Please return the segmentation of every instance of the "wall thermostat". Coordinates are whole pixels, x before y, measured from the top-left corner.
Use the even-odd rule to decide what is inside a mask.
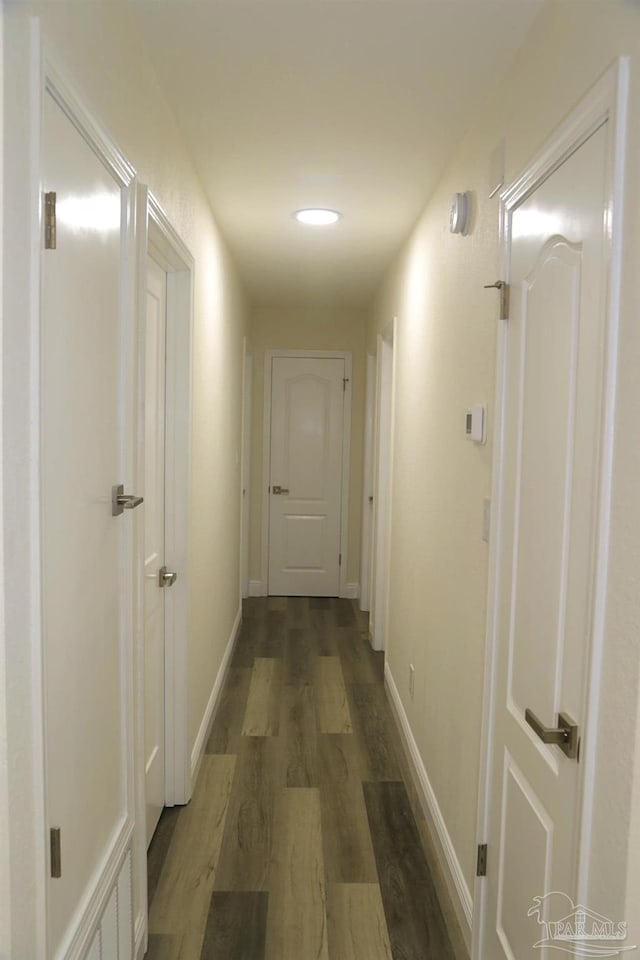
[[[467,438],[477,443],[486,444],[486,406],[479,405],[466,412],[465,419],[465,433]]]

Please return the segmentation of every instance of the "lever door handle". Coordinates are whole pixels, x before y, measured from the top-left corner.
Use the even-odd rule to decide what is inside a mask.
[[[531,709],[525,708],[525,720],[544,743],[556,745],[571,759],[577,759],[579,748],[579,727],[568,714],[558,713],[558,726],[554,728],[545,726]]]
[[[117,516],[121,515],[125,509],[133,509],[144,502],[144,498],[131,495],[124,494],[124,486],[121,484],[112,487],[112,515]]]
[[[289,495],[289,489],[282,487],[278,485],[272,485],[272,493],[275,495]]]
[[[168,571],[167,566],[162,566],[159,571],[159,586],[162,588],[172,586],[176,582],[178,574],[175,572]]]

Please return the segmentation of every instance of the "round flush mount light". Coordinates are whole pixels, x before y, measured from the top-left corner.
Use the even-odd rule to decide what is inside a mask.
[[[454,194],[450,212],[450,233],[466,235],[469,225],[471,210],[471,192]]]
[[[334,224],[341,219],[341,215],[338,211],[322,208],[306,208],[296,211],[294,214],[295,219],[301,223],[313,226],[326,226]]]

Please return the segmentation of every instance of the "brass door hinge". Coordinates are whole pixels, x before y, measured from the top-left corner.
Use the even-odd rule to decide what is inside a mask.
[[[50,869],[52,878],[61,878],[62,874],[61,853],[61,832],[60,828],[50,828]]]
[[[492,284],[484,285],[484,289],[498,289],[500,292],[500,320],[509,320],[509,314],[510,300],[509,296],[510,292],[510,287],[507,282],[500,280]]]
[[[487,844],[479,844],[477,848],[477,862],[476,877],[485,877],[487,873]]]
[[[56,249],[57,240],[56,233],[56,192],[46,192],[44,195],[44,216],[45,238],[45,249]]]

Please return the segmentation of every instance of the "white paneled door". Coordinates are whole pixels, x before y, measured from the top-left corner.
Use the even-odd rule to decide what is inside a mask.
[[[586,720],[598,529],[598,505],[606,352],[606,235],[608,131],[605,123],[545,178],[541,174],[535,187],[512,202],[510,251],[511,309],[506,331],[502,527],[499,548],[498,656],[492,778],[487,910],[482,958],[532,960],[542,954],[535,944],[546,936],[542,920],[562,920],[578,897],[582,766],[570,743],[555,745],[541,726],[560,730],[573,720],[582,736]]]
[[[337,596],[339,592],[344,399],[345,395],[345,360],[336,358],[273,357],[272,367],[269,541],[269,594],[297,596]]]
[[[147,260],[147,276],[145,330],[145,457],[144,616],[145,644],[144,651],[145,702],[144,737],[145,751],[146,839],[150,843],[165,802],[165,588],[161,580],[165,554],[165,494],[166,330],[167,274],[150,256]]]
[[[127,508],[114,516],[113,487],[127,482],[122,443],[131,414],[124,388],[128,330],[123,306],[125,247],[127,232],[126,191],[110,166],[48,93],[44,96],[42,177],[44,191],[55,196],[57,231],[55,249],[43,250],[41,350],[41,396],[42,555],[47,828],[61,831],[61,864],[51,858],[47,888],[48,936],[47,956],[64,956],[107,859],[116,847],[130,809],[128,800],[129,766],[128,690],[133,531],[141,511]],[[139,492],[125,488],[124,495]]]

